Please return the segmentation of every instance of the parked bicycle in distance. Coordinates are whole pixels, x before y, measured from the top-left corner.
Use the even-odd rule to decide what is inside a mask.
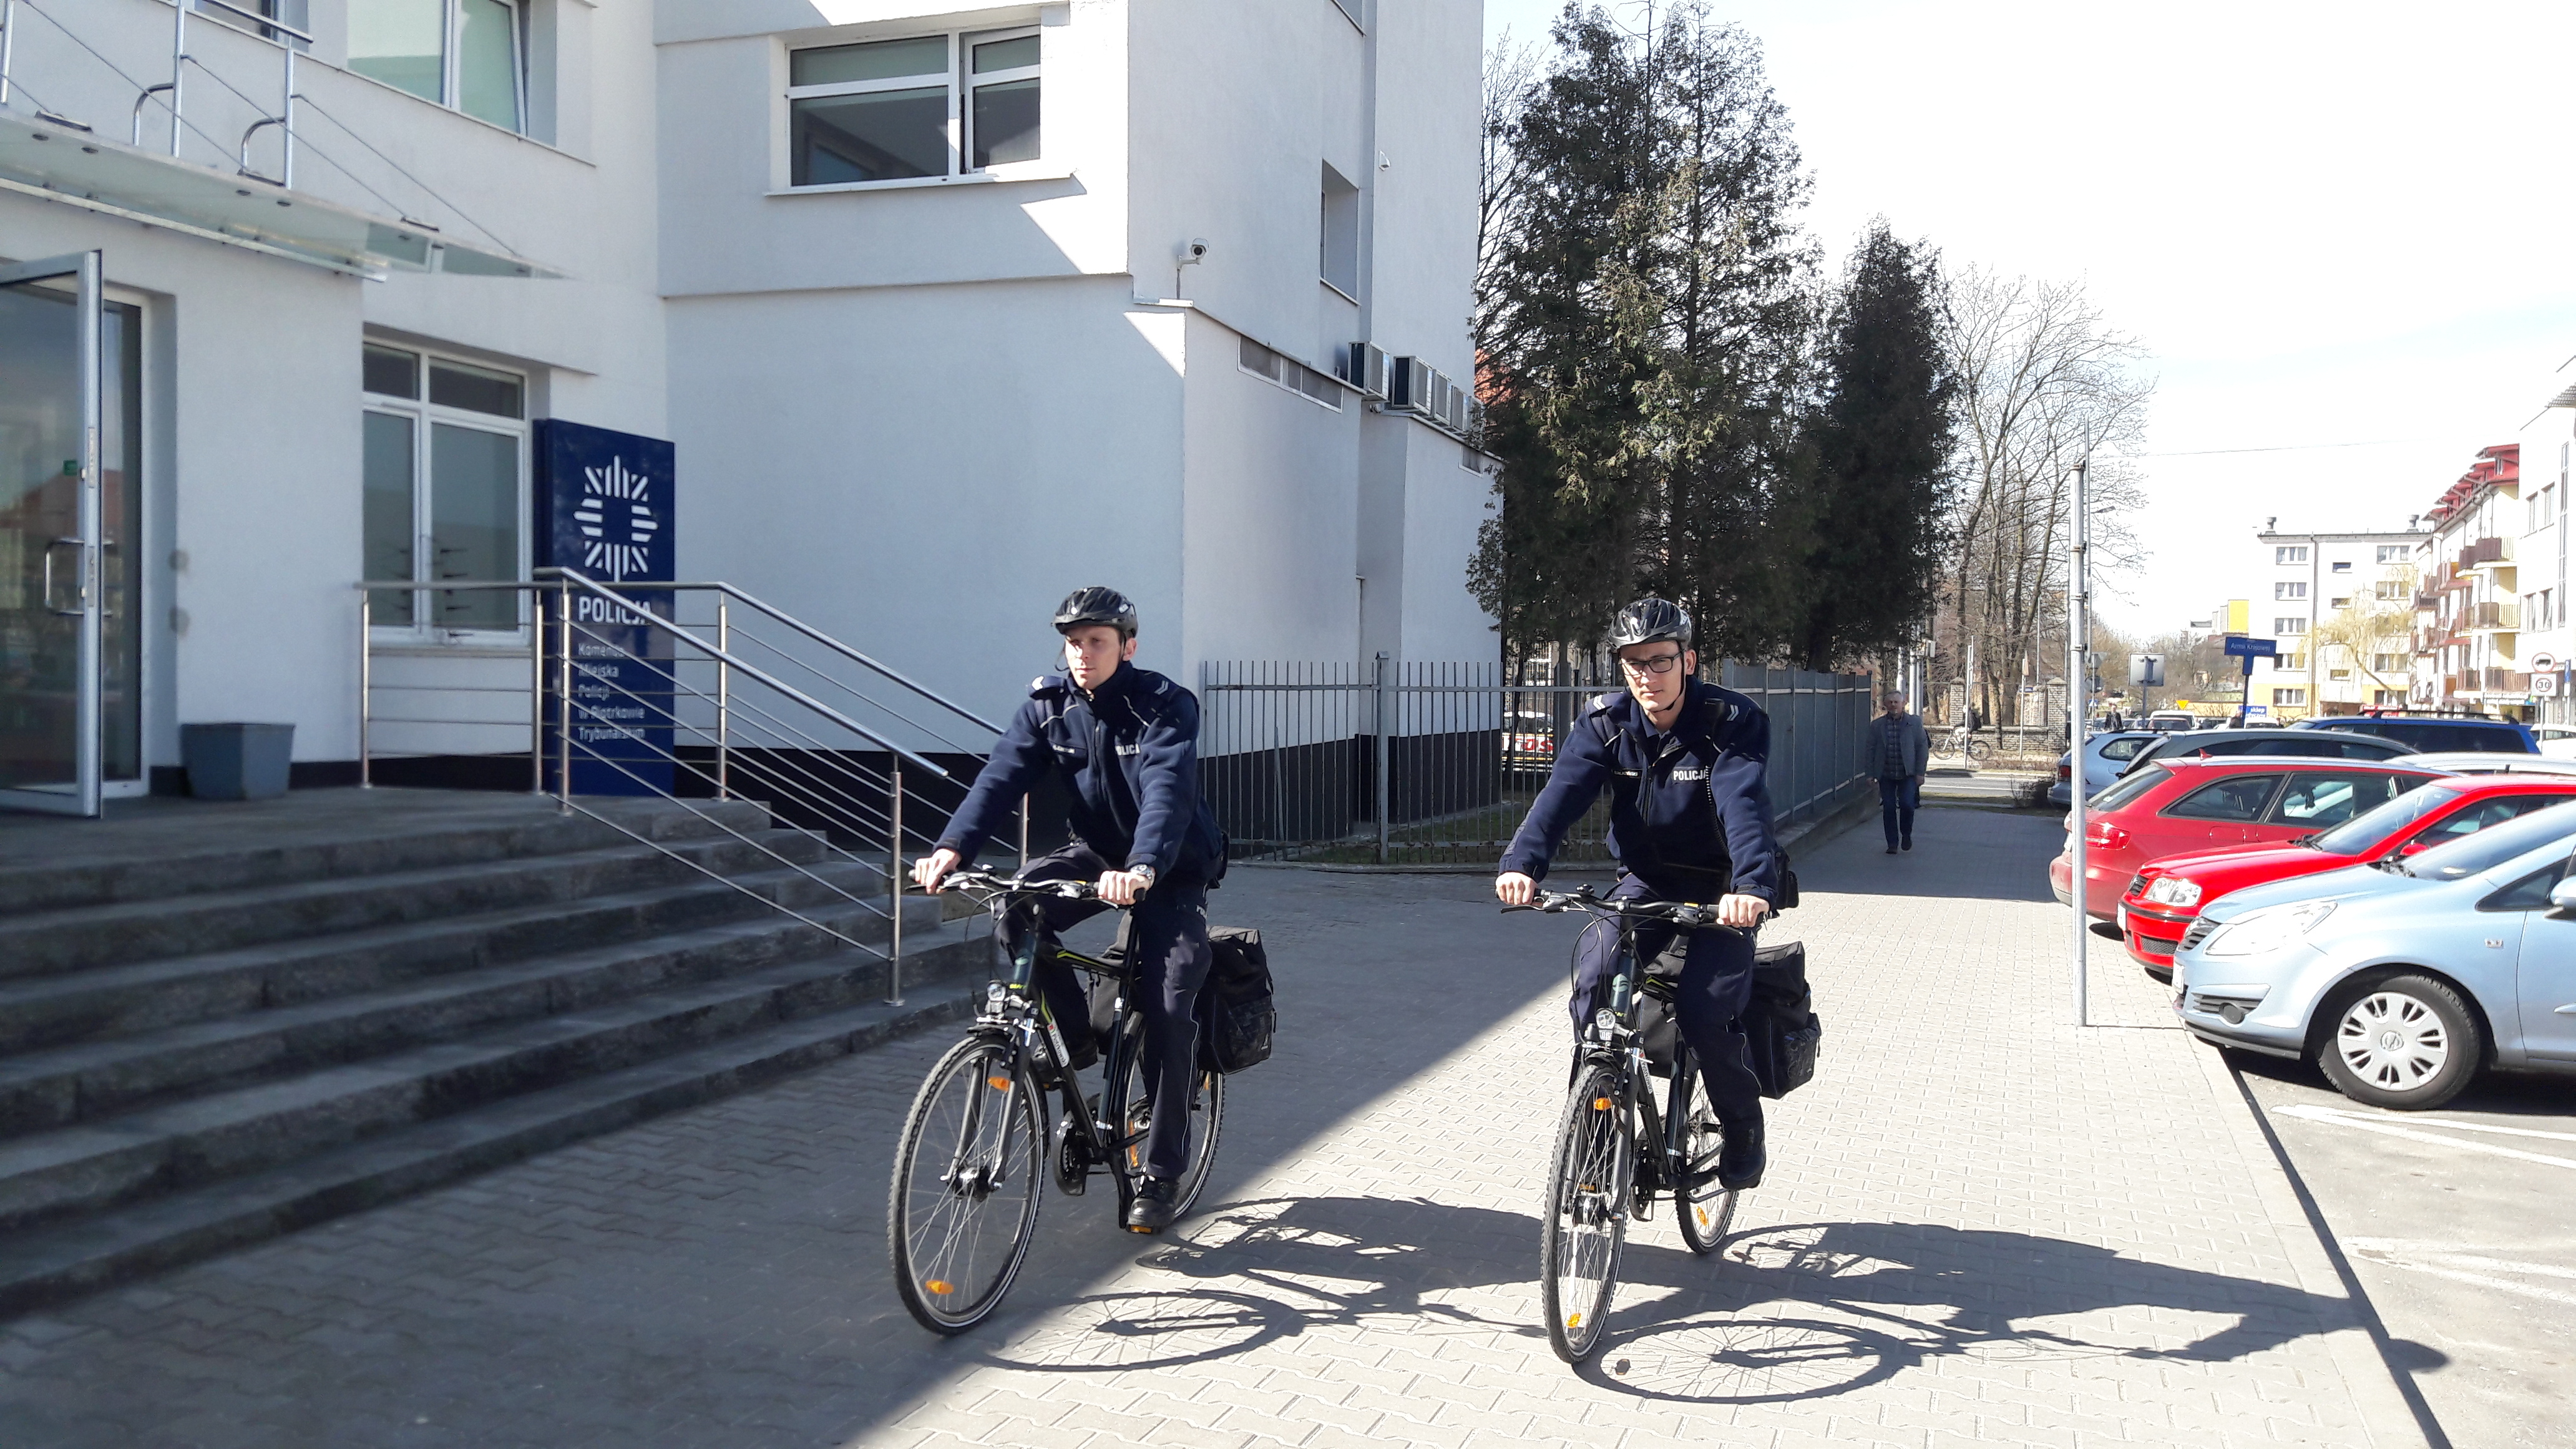
[[[1660,1001],[1671,1014],[1673,981],[1640,965],[1635,947],[1636,928],[1647,920],[1722,931],[1712,907],[1677,903],[1609,900],[1586,885],[1571,892],[1539,892],[1531,905],[1502,908],[1557,913],[1580,910],[1617,926],[1620,936],[1607,999],[1578,1041],[1576,1068],[1555,1148],[1544,1207],[1541,1252],[1542,1309],[1553,1349],[1568,1363],[1581,1364],[1597,1351],[1615,1292],[1628,1219],[1648,1220],[1659,1194],[1672,1195],[1683,1240],[1694,1254],[1705,1255],[1719,1247],[1730,1228],[1738,1193],[1716,1186],[1721,1130],[1703,1102],[1693,1102],[1700,1072],[1688,1044],[1675,1034],[1666,1106],[1658,1113],[1640,1017],[1644,1002]]]
[[[1073,880],[1032,881],[966,869],[949,874],[942,889],[964,891],[993,913],[1001,969],[967,1035],[932,1067],[905,1118],[890,1186],[887,1235],[892,1269],[905,1307],[924,1327],[941,1334],[960,1334],[996,1310],[1028,1256],[1050,1163],[1058,1190],[1080,1197],[1094,1174],[1108,1174],[1120,1221],[1145,1175],[1143,1153],[1149,1118],[1137,1056],[1145,1032],[1141,1009],[1130,999],[1133,965],[1086,956],[1051,941],[1036,911],[1044,898],[1097,899],[1092,883]],[[1086,1098],[1068,1061],[1065,1039],[1034,979],[1041,952],[1117,992],[1109,1030],[1102,1046],[1103,1090]],[[1176,1217],[1190,1211],[1208,1181],[1222,1121],[1224,1077],[1201,1066],[1192,1073],[1191,1161],[1176,1198]],[[1049,1093],[1061,1100],[1050,1128]]]
[[[1982,763],[1992,759],[1995,748],[1993,744],[1979,737],[1965,723],[1955,727],[1942,738],[1942,753],[1977,763]]]

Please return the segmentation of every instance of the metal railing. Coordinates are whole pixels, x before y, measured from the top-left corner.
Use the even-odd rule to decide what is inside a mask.
[[[291,189],[294,183],[295,163],[296,63],[299,50],[310,48],[314,39],[309,33],[233,0],[173,0],[169,80],[139,86],[129,111],[129,144],[139,148],[143,143],[144,113],[157,96],[170,117],[168,155],[179,158],[185,133],[193,128],[186,119],[186,82],[190,66],[204,67],[188,50],[189,21],[192,11],[231,31],[276,45],[281,57],[280,104],[276,114],[259,113],[228,153],[240,175]],[[91,48],[48,9],[28,0],[0,0],[0,106],[9,103],[21,14],[41,14],[62,28],[84,49]],[[259,132],[272,126],[280,130],[280,175],[271,177],[250,167],[250,145]]]
[[[1344,863],[1490,863],[1498,858],[1546,781],[1558,749],[1591,699],[1622,685],[1567,674],[1560,683],[1509,683],[1492,663],[1398,662],[1382,656],[1366,665],[1304,661],[1209,662],[1202,666],[1201,784],[1237,853],[1257,858]],[[1770,787],[1776,815],[1784,823],[1827,814],[1865,786],[1861,763],[1872,702],[1868,677],[1724,664],[1710,677],[1750,697],[1771,715]],[[1577,823],[1557,859],[1608,860],[1606,796]]]
[[[900,1000],[905,852],[929,841],[1000,734],[1002,727],[824,632],[726,582],[601,581],[568,569],[538,569],[531,581],[364,581],[358,584],[359,783],[529,790],[621,832],[844,943],[890,961],[891,998]],[[651,796],[679,805],[803,883],[803,894],[824,903],[810,914],[707,867],[585,802],[603,796]],[[427,594],[512,596],[521,631],[477,648],[472,634],[377,625],[379,607],[395,620],[429,617]],[[761,803],[774,823],[803,829],[822,843],[819,863],[791,860],[712,805],[737,799]],[[881,948],[854,935],[856,919],[884,920],[888,944]],[[1027,802],[1023,800],[1020,851],[1027,853]]]

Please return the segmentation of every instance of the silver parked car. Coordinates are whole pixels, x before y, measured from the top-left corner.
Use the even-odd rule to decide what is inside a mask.
[[[2205,907],[2176,954],[2177,1008],[2185,1025],[2204,1040],[2285,1057],[2314,1059],[2337,1089],[2357,1101],[2388,1108],[2427,1109],[2448,1102],[2485,1066],[2576,1073],[2576,880],[2564,880],[2576,834],[2576,803],[2552,807],[2405,858],[2247,888]]]
[[[2084,773],[2086,795],[2088,799],[2117,780],[2129,762],[2141,749],[2163,737],[2159,731],[2131,729],[2091,735],[2086,742],[2087,761]],[[2058,780],[2049,789],[2047,799],[2052,804],[2068,806],[2072,751],[2061,753],[2058,763]]]

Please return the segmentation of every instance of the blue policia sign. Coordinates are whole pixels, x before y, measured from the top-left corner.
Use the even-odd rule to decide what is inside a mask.
[[[674,579],[674,529],[675,449],[670,442],[551,418],[535,423],[535,561],[538,566],[569,568],[603,585]],[[574,674],[572,720],[572,788],[579,794],[633,795],[670,792],[674,779],[674,685],[670,634],[645,622],[645,615],[671,616],[674,596],[667,590],[617,589],[618,602],[579,592],[573,595]],[[548,787],[553,789],[563,751],[555,690],[561,671],[550,658],[547,676]],[[549,632],[548,648],[560,648],[560,634]]]

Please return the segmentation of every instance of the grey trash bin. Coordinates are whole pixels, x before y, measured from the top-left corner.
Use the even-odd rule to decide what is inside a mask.
[[[225,722],[181,725],[181,753],[191,795],[196,798],[230,800],[279,798],[287,794],[294,728],[293,724]]]

